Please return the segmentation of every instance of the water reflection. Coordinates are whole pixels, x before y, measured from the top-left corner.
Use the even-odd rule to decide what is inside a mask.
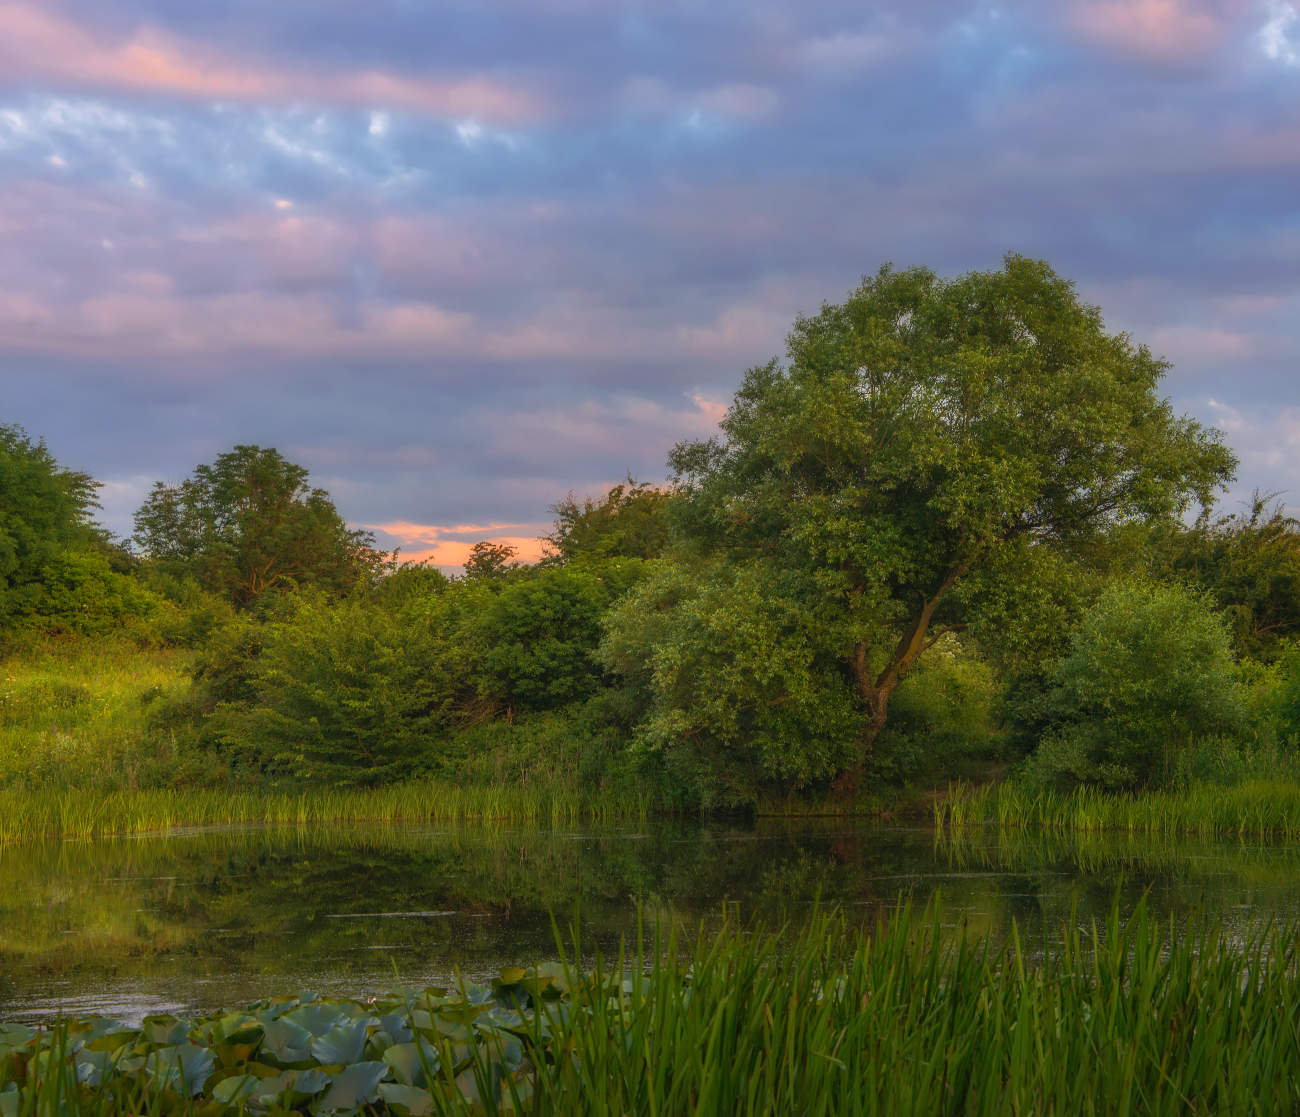
[[[955,841],[928,830],[818,821],[765,822],[753,827],[664,820],[632,830],[357,828],[345,830],[214,830],[157,837],[0,848],[0,1017],[27,1019],[74,1011],[101,1011],[135,1021],[149,1012],[203,1010],[305,988],[356,996],[381,991],[398,981],[447,982],[456,970],[477,978],[508,964],[555,956],[555,931],[578,920],[584,951],[613,951],[635,929],[638,909],[647,923],[675,919],[687,932],[728,918],[778,924],[796,921],[816,902],[839,904],[855,919],[870,925],[904,896],[922,903],[938,890],[954,933],[1001,938],[1015,920],[1028,935],[1105,915],[1116,898],[1127,910],[1145,893],[1154,912],[1179,918],[1206,907],[1236,926],[1300,913],[1300,850],[1291,845],[1145,842],[1124,836],[1083,840],[981,831]]]

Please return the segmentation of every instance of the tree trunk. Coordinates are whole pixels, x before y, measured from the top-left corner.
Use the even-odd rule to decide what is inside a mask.
[[[949,589],[969,569],[969,563],[962,563],[949,571],[932,597],[922,599],[921,607],[908,624],[884,668],[874,677],[867,662],[868,645],[860,643],[855,646],[851,663],[852,673],[868,717],[859,738],[858,756],[852,769],[842,774],[835,784],[839,790],[853,791],[860,783],[877,737],[886,724],[889,700],[899,684],[923,652],[934,642],[927,638],[936,608]]]

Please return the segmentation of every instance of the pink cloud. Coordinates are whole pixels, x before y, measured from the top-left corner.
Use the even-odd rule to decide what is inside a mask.
[[[171,93],[198,98],[255,101],[318,101],[390,106],[446,117],[474,117],[503,122],[520,122],[539,116],[544,107],[533,92],[486,76],[473,74],[438,79],[418,78],[372,70],[319,72],[301,67],[283,67],[250,55],[228,56],[205,45],[144,25],[124,39],[97,34],[75,22],[26,3],[0,3],[0,71],[8,81],[31,79],[60,81],[83,87]]]
[[[1076,0],[1067,14],[1068,25],[1079,34],[1105,47],[1165,64],[1177,64],[1195,60],[1212,52],[1225,38],[1231,10],[1237,6],[1234,0],[1223,0],[1219,3],[1199,3],[1195,0]]]

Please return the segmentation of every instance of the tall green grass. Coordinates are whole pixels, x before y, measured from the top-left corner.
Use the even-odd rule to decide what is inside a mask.
[[[674,935],[633,948],[582,976],[566,965],[504,971],[492,986],[406,995],[406,1016],[420,1063],[384,1055],[395,1036],[377,1016],[390,1008],[335,1001],[311,1014],[377,1015],[365,1039],[377,1112],[627,1115],[719,1114],[879,1115],[1293,1113],[1300,1104],[1300,972],[1295,949],[1300,926],[1271,927],[1237,939],[1206,923],[1188,930],[1152,919],[1144,910],[1081,930],[1073,918],[1062,927],[1060,944],[1045,956],[1014,934],[1000,947],[951,934],[937,904],[921,916],[902,908],[867,938],[836,916],[818,916],[791,939],[728,928],[682,952]],[[207,1037],[238,1026],[246,1049],[215,1048],[216,1060],[183,1052],[206,1075],[193,1104],[148,1088],[149,1065],[123,1062],[125,1081],[87,1089],[66,1071],[67,1028],[41,1040],[18,1034],[19,1057],[0,1062],[0,1094],[12,1115],[221,1110],[208,1100],[219,1087],[276,1072],[262,1063],[258,1025],[216,1016],[167,1035],[165,1044],[220,1042]],[[293,1102],[301,1111],[320,1112],[328,1086],[319,1075],[310,1094]],[[409,1087],[380,1089],[380,1076],[410,1081]],[[42,1042],[54,1049],[44,1062],[34,1052]],[[138,1042],[157,1045],[158,1027]]]
[[[641,797],[606,793],[585,795],[579,791],[553,787],[461,786],[442,781],[416,781],[376,789],[310,788],[299,791],[155,790],[96,792],[45,789],[0,792],[0,843],[51,836],[71,839],[162,831],[185,827],[239,824],[318,826],[344,822],[456,824],[466,822],[512,821],[566,825],[582,820],[607,821],[644,818],[648,808]]]
[[[1180,790],[1125,794],[1085,788],[1064,794],[1048,791],[1031,791],[1013,782],[984,787],[954,786],[934,803],[935,825],[954,831],[982,825],[1063,832],[1120,831],[1157,837],[1192,834],[1199,837],[1254,836],[1300,836],[1300,784],[1288,779],[1275,781],[1251,780],[1235,786],[1199,785]]]

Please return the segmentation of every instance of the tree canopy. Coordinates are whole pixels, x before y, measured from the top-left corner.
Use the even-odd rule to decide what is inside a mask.
[[[1176,414],[1156,390],[1168,364],[1123,334],[1107,333],[1099,310],[1081,301],[1073,285],[1041,262],[1009,255],[1001,269],[945,279],[925,268],[881,269],[840,303],[796,322],[788,340],[788,363],[773,362],[748,370],[715,439],[678,444],[669,460],[678,486],[678,521],[685,538],[702,551],[738,559],[768,558],[812,588],[811,606],[834,626],[841,668],[854,687],[863,718],[854,772],[861,772],[886,718],[889,698],[928,645],[975,610],[979,575],[1001,566],[1010,569],[1016,552],[1064,550],[1121,521],[1171,519],[1197,499],[1205,506],[1232,475],[1236,461],[1215,432]]]
[[[239,444],[209,465],[201,465],[180,485],[157,484],[135,516],[134,540],[152,562],[193,575],[204,588],[246,607],[264,593],[309,585],[334,593],[343,593],[381,568],[386,556],[375,550],[371,533],[348,528],[325,490],[308,486],[308,470],[283,458],[276,449]]]

